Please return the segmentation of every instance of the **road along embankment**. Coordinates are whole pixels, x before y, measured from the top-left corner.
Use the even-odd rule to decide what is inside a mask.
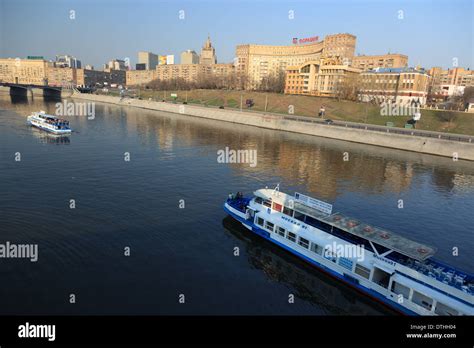
[[[130,107],[134,107],[179,114],[265,128],[317,136],[402,150],[467,160],[474,161],[474,144],[468,136],[468,141],[456,141],[430,137],[405,134],[396,134],[388,128],[384,131],[346,127],[339,125],[330,125],[319,122],[312,122],[310,118],[289,119],[283,115],[267,114],[235,110],[213,108],[200,106],[169,103],[156,101],[135,99],[89,94],[74,93],[71,98]]]

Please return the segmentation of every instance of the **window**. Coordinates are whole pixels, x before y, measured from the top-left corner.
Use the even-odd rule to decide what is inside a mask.
[[[285,207],[283,208],[283,212],[286,216],[287,215],[291,217],[293,216],[293,210],[289,208]]]
[[[453,316],[454,315],[459,315],[458,311],[457,311],[442,303],[438,302],[436,305],[435,309],[435,313],[439,315],[445,315],[445,316],[449,315]]]
[[[262,198],[258,197],[255,198],[255,203],[260,204],[262,204],[263,201]]]
[[[275,202],[273,202],[273,210],[275,210],[279,212],[283,211],[282,210],[282,205],[279,204]]]
[[[305,215],[304,214],[297,211],[294,211],[294,218],[298,219],[299,220],[304,222]]]
[[[285,231],[286,233],[285,229],[279,226],[277,226],[276,233],[281,236],[284,237],[285,235]]]
[[[374,283],[387,289],[389,284],[390,278],[391,275],[385,271],[377,267],[374,267],[374,271],[373,273],[372,280]]]
[[[337,259],[337,255],[334,253],[328,248],[327,247],[324,251],[323,257],[335,263],[336,263]]]
[[[274,228],[274,224],[268,221],[266,221],[265,226],[265,228],[272,231],[273,233]]]
[[[359,264],[356,264],[355,271],[355,273],[367,279],[369,279],[370,275],[370,269],[367,268]]]
[[[414,291],[413,294],[412,298],[412,302],[413,302],[424,308],[428,310],[431,310],[433,302],[433,300],[427,296],[416,291]]]
[[[299,237],[298,244],[303,247],[307,249],[309,248],[309,240],[305,239],[306,238]]]
[[[287,237],[286,238],[291,241],[294,242],[296,242],[296,234],[293,233],[288,231]]]
[[[264,200],[263,203],[264,206],[271,207],[271,200]]]
[[[260,217],[257,217],[257,225],[263,226],[264,224],[264,219]]]
[[[323,248],[319,245],[315,243],[311,243],[311,251],[313,251],[313,252],[318,254],[321,255],[322,253]]]
[[[407,299],[409,298],[410,290],[408,287],[398,283],[395,281],[393,281],[391,291],[397,294],[402,294],[405,299]]]

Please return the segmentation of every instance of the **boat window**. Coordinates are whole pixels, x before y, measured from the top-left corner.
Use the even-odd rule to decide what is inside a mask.
[[[266,221],[265,226],[265,228],[272,231],[273,233],[274,225],[274,224],[268,221]]]
[[[327,232],[330,232],[331,230],[331,225],[328,224],[318,220],[310,216],[306,216],[305,221],[305,223],[312,226]]]
[[[445,316],[449,315],[453,316],[455,315],[459,315],[459,312],[452,308],[442,303],[438,302],[437,303],[435,309],[435,313],[439,315],[445,315]]]
[[[372,280],[373,282],[385,288],[388,288],[388,286],[390,278],[390,274],[376,267],[375,266]]]
[[[304,214],[297,211],[294,211],[294,218],[298,219],[299,220],[304,222],[305,215]]]
[[[363,245],[365,249],[372,252],[373,250],[368,240],[352,234],[341,229],[336,227],[333,227],[331,232],[331,228],[328,232],[329,232],[333,235],[342,239],[349,241],[354,244]]]
[[[257,225],[263,226],[264,224],[264,219],[260,217],[257,217]]]
[[[264,200],[263,203],[264,206],[271,207],[271,200]]]
[[[315,243],[311,243],[311,251],[312,251],[320,255],[322,254],[322,250],[323,250],[322,246],[319,245]]]
[[[374,245],[377,250],[378,253],[381,254],[385,253],[386,252],[390,249],[374,242],[373,243]]]
[[[430,311],[433,303],[433,300],[427,296],[420,293],[414,290],[412,298],[412,302],[413,302],[424,308]]]
[[[273,210],[280,212],[282,211],[282,205],[275,202],[273,202]]]
[[[293,210],[287,207],[283,207],[283,212],[284,214],[289,216],[292,217],[293,215]]]
[[[309,240],[305,239],[306,238],[299,237],[298,244],[303,247],[307,249],[309,248]]]
[[[404,285],[400,284],[395,281],[393,281],[391,291],[397,294],[402,294],[405,299],[408,299],[409,297],[410,292],[410,288]]]
[[[367,279],[369,279],[370,275],[370,269],[363,266],[359,264],[356,264],[355,271],[355,273]]]
[[[255,199],[255,203],[260,204],[262,204],[263,201],[261,197],[256,197]]]
[[[286,238],[291,241],[294,242],[296,242],[296,234],[293,233],[288,231],[287,237]]]
[[[285,229],[279,226],[277,226],[276,233],[283,237],[285,236],[285,231],[286,233]]]

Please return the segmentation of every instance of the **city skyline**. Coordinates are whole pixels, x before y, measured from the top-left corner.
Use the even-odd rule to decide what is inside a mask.
[[[81,60],[83,65],[90,64],[98,68],[112,59],[130,59],[131,67],[136,64],[138,51],[148,51],[163,55],[172,54],[179,58],[181,52],[190,49],[199,52],[209,34],[216,51],[219,64],[233,62],[237,45],[251,43],[266,45],[291,45],[293,37],[303,38],[317,36],[322,40],[328,34],[349,33],[357,36],[356,54],[371,54],[399,53],[408,55],[410,66],[451,68],[455,66],[472,67],[473,59],[472,31],[466,30],[466,23],[471,22],[472,2],[463,0],[453,1],[449,5],[424,1],[399,1],[381,4],[373,1],[340,1],[334,4],[328,1],[314,2],[300,1],[293,3],[277,2],[270,7],[268,1],[261,1],[255,4],[247,1],[228,1],[226,6],[221,6],[215,1],[154,2],[142,0],[131,3],[120,1],[51,1],[45,2],[1,0],[0,57],[25,57],[29,55],[40,55],[53,60],[57,54],[70,54]],[[425,26],[429,22],[439,22],[439,26]],[[247,23],[244,28],[239,23]],[[363,7],[370,4],[369,9]]]

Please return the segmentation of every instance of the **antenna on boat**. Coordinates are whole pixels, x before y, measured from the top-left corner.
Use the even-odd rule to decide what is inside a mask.
[[[277,191],[278,193],[280,188],[279,187],[280,183],[278,183],[272,192],[272,195],[274,195]]]

